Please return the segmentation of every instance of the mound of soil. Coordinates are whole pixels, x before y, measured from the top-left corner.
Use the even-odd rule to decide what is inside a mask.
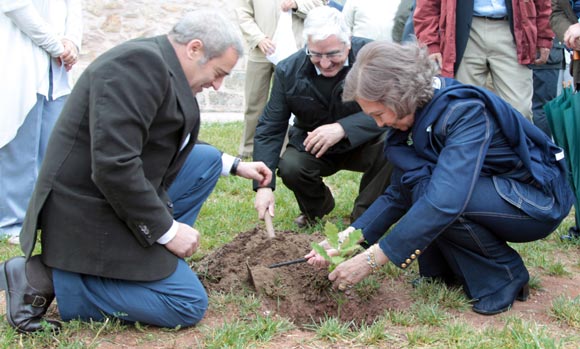
[[[305,324],[319,321],[329,317],[336,317],[346,322],[364,323],[372,321],[389,309],[404,309],[411,301],[405,290],[410,287],[401,280],[380,280],[374,275],[368,278],[375,278],[365,286],[345,292],[334,290],[328,279],[328,271],[317,269],[305,263],[297,264],[275,268],[267,268],[272,264],[300,258],[311,250],[311,242],[320,242],[323,238],[318,232],[311,235],[291,231],[277,232],[275,239],[267,239],[265,232],[257,228],[252,231],[240,233],[229,243],[217,249],[194,264],[193,268],[198,274],[205,287],[209,290],[231,292],[239,292],[244,289],[254,292],[261,296],[264,311],[291,319],[295,324]]]

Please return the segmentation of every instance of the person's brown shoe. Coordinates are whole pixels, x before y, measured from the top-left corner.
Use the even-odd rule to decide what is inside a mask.
[[[60,322],[52,320],[42,320],[45,314],[54,297],[54,292],[43,293],[32,287],[28,281],[26,274],[26,259],[23,257],[14,257],[5,262],[0,265],[0,289],[6,290],[6,319],[11,326],[21,333],[29,333],[48,328],[54,331],[59,331],[61,326]],[[47,285],[42,289],[52,290],[52,285]]]
[[[314,220],[310,220],[305,214],[300,214],[294,221],[295,224],[300,228],[304,228],[312,226],[315,222]]]

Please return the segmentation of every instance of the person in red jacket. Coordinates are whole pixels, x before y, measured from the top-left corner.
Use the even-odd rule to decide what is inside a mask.
[[[463,83],[481,86],[486,85],[489,74],[494,91],[531,121],[531,105],[533,90],[532,73],[527,64],[544,64],[547,60],[554,35],[549,25],[551,6],[550,0],[522,0],[500,1],[480,0],[417,0],[413,21],[418,41],[426,45],[432,58],[438,62],[441,68],[441,75],[455,78]]]

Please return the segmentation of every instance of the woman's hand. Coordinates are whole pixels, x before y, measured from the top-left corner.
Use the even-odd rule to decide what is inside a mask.
[[[74,64],[78,63],[78,56],[79,54],[77,46],[71,41],[63,38],[61,41],[64,47],[64,51],[57,59],[58,64],[64,64],[66,71],[70,71]]]
[[[334,271],[330,273],[328,278],[333,283],[333,287],[341,291],[347,290],[351,288],[356,284],[368,276],[373,271],[367,261],[367,253],[361,253],[346,261],[338,265]]]
[[[319,254],[313,249],[308,254],[303,257],[308,259],[307,263],[321,269],[324,268],[328,268],[330,263]],[[339,251],[331,247],[327,241],[328,240],[322,240],[319,244],[326,252],[330,257],[339,255]]]
[[[388,257],[384,254],[379,246],[375,244],[373,245],[363,253],[359,254],[337,266],[333,272],[329,274],[329,280],[333,282],[333,286],[339,290],[344,291],[349,289],[372,273],[378,270],[383,265],[389,261]]]
[[[303,257],[308,259],[308,264],[312,265],[319,268],[327,268],[330,263],[326,260],[314,250],[313,250]],[[337,256],[341,253],[336,249],[331,247],[327,240],[323,240],[318,244],[322,246],[330,257]],[[349,227],[346,229],[338,233],[339,244],[340,244],[349,237],[350,233],[351,233],[356,229],[353,227]],[[359,243],[363,241],[362,240],[357,242]]]

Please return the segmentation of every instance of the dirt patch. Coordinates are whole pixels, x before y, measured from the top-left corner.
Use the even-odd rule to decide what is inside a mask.
[[[318,232],[311,235],[289,231],[279,232],[274,240],[267,240],[265,232],[257,228],[251,231],[239,233],[231,242],[215,250],[193,265],[207,289],[213,291],[233,292],[239,294],[258,293],[262,307],[259,312],[280,316],[294,322],[298,327],[288,332],[280,333],[261,347],[292,348],[353,347],[351,342],[330,343],[316,338],[316,334],[310,329],[302,325],[337,316],[343,322],[371,322],[379,318],[388,310],[394,310],[409,314],[418,301],[416,293],[409,283],[414,274],[406,272],[400,277],[384,276],[380,280],[373,274],[374,291],[367,290],[360,293],[354,290],[348,294],[333,291],[327,280],[327,272],[314,269],[304,263],[268,270],[268,265],[282,261],[300,258],[310,250],[311,243],[320,241],[322,237]],[[450,321],[460,320],[480,331],[490,328],[503,329],[510,318],[522,319],[543,328],[556,339],[569,338],[578,335],[577,329],[555,319],[552,313],[552,301],[561,295],[572,298],[580,296],[580,272],[577,249],[567,249],[563,245],[561,249],[546,257],[559,260],[571,272],[566,276],[549,276],[546,271],[539,268],[530,268],[530,274],[539,279],[541,288],[532,289],[528,302],[515,302],[511,311],[495,316],[483,316],[468,310],[445,309]],[[212,330],[238,319],[241,315],[235,304],[227,304],[231,309],[224,310],[211,306],[199,326],[177,331],[148,327],[145,334],[142,328],[129,326],[121,331],[113,327],[101,334],[99,327],[70,331],[72,337],[90,347],[107,349],[112,348],[178,348],[203,347],[204,339]],[[383,343],[387,347],[400,348],[409,346],[405,336],[418,325],[404,326],[389,324],[385,329],[393,339]],[[249,284],[246,261],[256,274],[257,291]],[[5,293],[0,291],[0,319],[5,315]],[[48,318],[59,318],[57,307],[53,303],[48,312]],[[439,331],[438,326],[431,326],[430,330]],[[576,343],[563,347],[577,348]]]
[[[334,290],[327,278],[329,273],[325,270],[318,270],[304,263],[270,269],[268,265],[302,257],[311,249],[311,242],[320,242],[323,238],[320,233],[307,234],[290,231],[278,232],[274,239],[268,240],[264,231],[257,229],[240,233],[229,243],[217,249],[193,265],[204,285],[208,290],[229,292],[239,292],[243,290],[256,293],[261,297],[264,312],[286,317],[298,325],[321,321],[330,317],[336,317],[345,322],[370,323],[388,310],[407,311],[414,302],[411,296],[413,289],[405,277],[393,277],[373,275],[367,278],[367,287],[357,287],[345,293]],[[525,319],[549,323],[553,321],[550,313],[553,299],[561,294],[574,298],[580,294],[580,279],[575,273],[570,277],[554,277],[545,275],[541,275],[541,288],[532,290],[530,299],[526,302],[515,302],[511,311],[505,314],[514,315]],[[501,316],[482,316],[470,311],[447,310],[475,326],[503,326],[504,322]],[[254,285],[252,285],[249,275],[248,266],[252,271]]]
[[[247,289],[260,295],[266,312],[276,314],[288,318],[297,324],[317,322],[329,317],[336,317],[346,322],[352,321],[356,323],[371,322],[389,309],[403,309],[411,303],[410,297],[406,295],[404,289],[409,287],[403,280],[381,279],[373,275],[374,280],[365,287],[359,287],[345,293],[334,290],[328,279],[328,271],[317,269],[305,263],[297,264],[270,269],[269,265],[302,257],[311,250],[311,242],[320,242],[323,238],[318,232],[311,235],[289,231],[277,233],[275,239],[267,239],[263,231],[257,229],[238,234],[230,243],[219,248],[192,266],[208,290],[228,292],[234,290]],[[247,269],[251,268],[252,280]]]

